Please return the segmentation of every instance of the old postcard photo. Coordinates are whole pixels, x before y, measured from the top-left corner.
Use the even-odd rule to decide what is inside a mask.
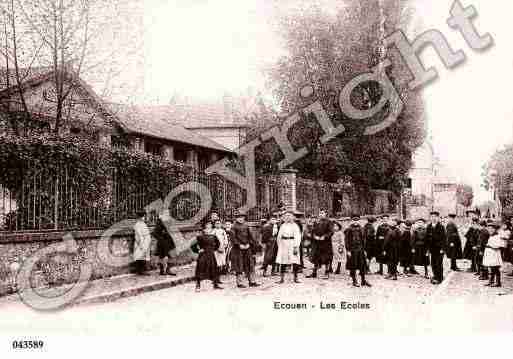
[[[120,341],[126,357],[151,347],[157,355],[187,356],[166,337],[210,354],[266,356],[291,337],[298,356],[336,355],[336,351],[321,354],[330,344],[315,344],[325,336],[345,338],[349,356],[371,353],[395,356],[402,350],[356,341],[373,335],[379,343],[389,336],[408,338],[402,351],[414,357],[435,352],[421,350],[417,338],[464,336],[477,338],[462,346],[472,355],[512,339],[482,339],[486,334],[511,335],[513,328],[513,112],[510,81],[513,77],[512,22],[513,4],[507,1],[457,0],[0,0],[0,353],[37,355],[61,350],[67,357],[80,342],[80,353],[118,348]],[[226,345],[232,336],[247,338],[251,344]]]

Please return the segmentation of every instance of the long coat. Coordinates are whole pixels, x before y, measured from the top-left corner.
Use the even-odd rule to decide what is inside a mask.
[[[469,260],[473,260],[475,257],[475,250],[473,249],[477,244],[479,236],[479,229],[475,227],[471,226],[467,231],[465,235],[466,241],[464,247],[463,254],[463,258]]]
[[[410,230],[406,230],[400,234],[399,259],[400,259],[401,266],[405,267],[409,267],[412,263],[412,237],[411,232]]]
[[[413,255],[413,264],[420,266],[429,266],[429,257],[427,254],[427,250],[428,246],[427,241],[427,231],[426,227],[418,227],[414,229],[412,236],[412,248],[415,252]]]
[[[381,258],[382,248],[382,244],[380,245],[378,244],[376,236],[376,231],[372,223],[366,223],[363,228],[363,234],[365,238],[366,248],[367,257],[369,260],[373,258]]]
[[[396,227],[390,227],[386,235],[383,248],[384,248],[385,256],[386,263],[392,263],[397,264],[400,259],[400,230]]]
[[[377,227],[376,234],[376,258],[379,263],[386,263],[386,259],[383,255],[384,245],[385,238],[390,228],[389,224],[383,223]]]
[[[134,261],[142,260],[146,261],[150,261],[150,252],[152,239],[149,228],[144,221],[138,220],[134,226],[134,234],[135,240],[134,244],[133,257]]]
[[[477,256],[477,264],[482,265],[483,263],[483,258],[485,249],[487,244],[490,237],[490,235],[487,229],[483,227],[480,231],[477,244],[477,250],[478,252],[476,258]]]
[[[447,247],[447,256],[452,259],[462,259],[463,257],[462,245],[458,229],[456,223],[450,222],[446,225]]]
[[[312,231],[313,235],[312,260],[315,265],[325,265],[330,264],[333,258],[333,250],[331,241],[332,231],[332,224],[330,220],[325,218],[321,218],[317,223],[315,223]]]
[[[280,227],[276,240],[278,248],[276,259],[276,263],[285,265],[292,264],[300,264],[299,247],[301,243],[301,232],[299,226],[295,223],[283,223]]]
[[[436,225],[430,224],[427,227],[427,237],[428,249],[431,253],[436,255],[439,254],[441,250],[446,251],[447,245],[447,237],[446,232],[444,226],[440,223],[434,224]]]
[[[264,265],[271,265],[275,263],[276,258],[278,250],[276,239],[277,233],[278,235],[279,228],[278,224],[271,225],[270,223],[263,226],[262,231],[262,243],[265,247],[264,257],[263,262]]]
[[[365,270],[366,262],[365,252],[364,250],[366,246],[365,239],[362,232],[362,227],[358,224],[352,224],[344,231],[345,241],[345,245],[347,256],[346,269],[351,270]]]
[[[247,224],[235,223],[232,227],[230,236],[232,243],[232,248],[230,254],[231,267],[237,274],[246,273],[253,273],[255,264],[252,257],[256,247],[255,241]],[[249,245],[249,249],[242,249],[240,245]]]
[[[191,247],[193,251],[199,253],[196,265],[195,275],[197,280],[206,280],[204,279],[215,280],[218,278],[218,265],[216,261],[215,252],[219,247],[219,241],[215,234],[201,234],[196,238],[196,242]]]

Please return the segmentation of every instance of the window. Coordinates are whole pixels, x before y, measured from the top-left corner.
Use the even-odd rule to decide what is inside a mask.
[[[148,153],[150,153],[156,156],[161,156],[163,152],[162,153],[163,148],[162,144],[154,142],[148,141],[147,140],[145,147],[145,151]]]
[[[187,159],[187,152],[183,147],[177,146],[174,149],[174,160],[179,162],[186,163]]]

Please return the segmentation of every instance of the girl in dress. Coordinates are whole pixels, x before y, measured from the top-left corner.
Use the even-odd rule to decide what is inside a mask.
[[[216,226],[213,230],[213,234],[215,234],[220,244],[218,249],[216,250],[215,255],[219,274],[227,274],[226,267],[226,253],[229,243],[228,236],[224,228],[221,220],[217,219],[214,224]],[[221,283],[221,281],[218,282]]]
[[[200,285],[202,280],[211,280],[213,284],[213,289],[223,289],[218,285],[219,279],[218,268],[215,255],[215,251],[219,248],[220,244],[215,234],[213,234],[212,222],[205,222],[204,227],[203,234],[199,235],[191,247],[192,251],[199,254],[197,261],[195,274],[196,282],[196,291],[200,291]]]
[[[333,222],[333,233],[332,237],[333,253],[333,262],[336,266],[335,274],[340,274],[341,272],[342,264],[346,255],[345,253],[344,234],[342,230],[342,225],[338,222]]]
[[[501,248],[505,248],[505,242],[503,238],[505,230],[497,232],[500,226],[494,223],[488,223],[487,228],[490,234],[490,237],[487,242],[483,257],[483,266],[490,268],[491,275],[490,276],[489,283],[485,286],[496,287],[501,287],[501,281],[500,268],[502,264]],[[496,282],[494,281],[496,278]]]

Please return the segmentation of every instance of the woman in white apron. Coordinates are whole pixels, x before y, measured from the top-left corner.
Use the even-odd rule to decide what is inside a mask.
[[[496,287],[501,287],[501,283],[500,268],[502,264],[501,248],[505,248],[505,240],[501,237],[501,233],[496,232],[500,226],[495,223],[489,223],[487,227],[490,233],[490,237],[487,244],[484,252],[483,261],[483,266],[490,268],[491,275],[490,276],[489,283],[485,286]]]
[[[299,250],[301,242],[301,230],[294,220],[295,218],[292,212],[286,212],[283,216],[283,224],[280,226],[277,237],[277,244],[278,248],[276,260],[276,263],[280,265],[280,279],[279,284],[284,283],[284,277],[287,265],[292,265],[293,269],[295,283],[299,283],[298,276],[300,261],[300,255]]]
[[[218,249],[214,252],[218,268],[219,274],[226,274],[226,253],[229,243],[228,236],[223,226],[222,221],[219,219],[214,222],[215,227],[213,231],[219,241],[220,245]]]
[[[150,260],[150,253],[152,237],[151,236],[150,231],[145,221],[146,212],[142,211],[137,213],[138,219],[133,228],[134,230],[134,242],[133,259],[135,263],[135,270],[136,274],[141,275],[149,275],[146,272],[146,265]]]

